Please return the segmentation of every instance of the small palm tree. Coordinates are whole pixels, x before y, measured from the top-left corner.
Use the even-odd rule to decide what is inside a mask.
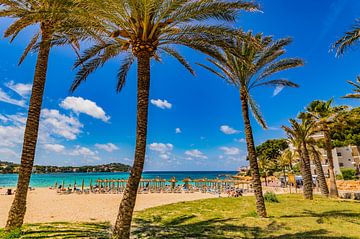
[[[79,1],[65,0],[34,0],[30,1],[20,0],[0,0],[0,17],[12,18],[16,20],[5,30],[4,36],[11,38],[11,42],[17,37],[19,33],[30,26],[38,26],[38,31],[34,34],[20,59],[19,64],[21,64],[31,50],[38,51],[37,60],[33,82],[32,91],[25,130],[24,137],[19,175],[15,197],[10,210],[6,226],[6,230],[10,230],[21,226],[25,215],[27,194],[35,153],[38,135],[39,121],[46,79],[47,74],[48,60],[51,48],[55,45],[60,45],[69,44],[78,49],[78,42],[81,38],[81,34],[85,29],[83,27],[80,32],[77,28],[84,19],[89,19],[88,17],[80,18],[85,15],[85,10]]]
[[[285,52],[284,48],[291,43],[291,38],[286,38],[275,41],[270,37],[265,37],[260,34],[253,36],[251,32],[245,35],[243,33],[238,37],[231,38],[227,40],[229,46],[222,48],[220,53],[208,61],[213,64],[213,68],[202,64],[198,64],[234,86],[239,90],[243,116],[249,160],[253,178],[253,186],[255,191],[257,211],[258,215],[262,217],[266,217],[266,210],[264,202],[258,164],[249,112],[249,107],[255,118],[262,127],[267,128],[266,122],[264,120],[258,107],[250,93],[254,88],[264,86],[287,87],[298,87],[298,85],[286,79],[268,79],[276,73],[303,65],[303,61],[299,59],[279,59]]]
[[[148,120],[148,110],[151,72],[150,61],[154,59],[160,61],[161,54],[165,53],[177,59],[190,73],[195,74],[190,65],[174,46],[179,45],[185,46],[206,54],[213,55],[217,53],[214,44],[222,44],[221,40],[225,35],[233,34],[233,30],[225,26],[215,25],[209,25],[208,21],[204,24],[204,20],[219,20],[223,22],[231,22],[235,20],[236,15],[239,10],[253,11],[258,9],[258,6],[252,3],[240,1],[214,0],[100,0],[88,0],[92,2],[96,2],[98,6],[95,12],[103,26],[97,40],[94,39],[95,44],[84,52],[80,60],[75,63],[75,67],[80,67],[71,89],[73,92],[83,82],[87,79],[89,75],[104,64],[110,59],[120,55],[124,58],[119,70],[116,90],[120,93],[125,83],[129,69],[137,58],[137,68],[138,78],[136,146],[134,162],[120,206],[113,232],[113,238],[129,238],[132,216],[137,195],[138,187],[143,169],[146,149]]]
[[[304,198],[312,200],[313,198],[313,185],[311,172],[310,161],[309,149],[308,142],[311,136],[315,133],[314,128],[314,122],[310,120],[306,119],[302,119],[300,123],[294,119],[290,119],[290,127],[286,126],[282,126],[285,132],[288,136],[290,142],[292,143],[300,157],[300,165],[301,173],[303,177],[304,187]]]
[[[334,168],[334,163],[333,159],[332,152],[333,147],[330,135],[330,130],[333,124],[336,119],[336,116],[344,110],[344,107],[332,107],[333,100],[331,99],[328,101],[324,101],[316,100],[310,103],[308,107],[306,108],[307,112],[315,123],[319,130],[319,131],[323,132],[324,136],[324,145],[329,163],[330,188],[330,197],[337,197],[339,196],[336,184],[336,180]]]
[[[342,98],[352,98],[359,99],[360,97],[360,76],[358,76],[356,82],[349,81],[347,82],[356,88],[353,89],[354,93],[348,94]]]
[[[316,169],[317,179],[319,183],[321,194],[326,197],[330,196],[329,195],[329,190],[327,185],[325,176],[322,165],[321,161],[321,157],[319,152],[316,146],[316,144],[315,140],[310,140],[309,143],[310,148],[310,152],[312,156]]]
[[[278,158],[278,163],[283,172],[283,174],[285,182],[286,184],[286,170],[291,171],[293,167],[293,163],[294,161],[295,155],[292,150],[288,149],[285,149]]]
[[[360,19],[357,19],[354,25],[350,31],[346,32],[344,36],[337,41],[336,42],[334,45],[334,48],[336,48],[336,55],[342,55],[352,46],[357,42],[360,40]]]

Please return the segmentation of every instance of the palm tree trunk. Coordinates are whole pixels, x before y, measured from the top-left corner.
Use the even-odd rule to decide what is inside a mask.
[[[303,191],[305,199],[309,199],[312,200],[313,198],[313,184],[311,171],[310,162],[310,158],[306,142],[303,142],[302,157],[302,165],[303,171],[302,169],[304,188],[303,186],[304,190]]]
[[[317,173],[317,177],[319,181],[321,194],[324,196],[328,197],[329,196],[329,192],[325,177],[320,159],[319,154],[316,150],[314,146],[311,146],[312,153],[314,157],[314,162],[316,167]]]
[[[137,195],[137,192],[143,169],[145,159],[147,135],[148,115],[148,108],[150,84],[150,52],[142,51],[137,55],[138,61],[138,86],[137,119],[136,140],[135,159],[126,187],[119,209],[117,218],[113,232],[113,238],[120,239],[128,239],[130,235],[131,224],[133,212]]]
[[[50,40],[50,35],[43,30],[42,33],[42,40],[40,45],[34,77],[28,113],[24,135],[24,137],[19,174],[15,197],[8,215],[6,226],[6,230],[9,231],[22,226],[26,210],[27,193],[29,186],[31,174],[33,166],[37,142],[40,116],[47,73],[48,60],[51,48],[49,38]]]
[[[261,180],[258,165],[257,158],[253,136],[252,129],[249,116],[249,111],[248,107],[247,94],[245,89],[241,89],[240,93],[241,99],[243,117],[245,129],[246,138],[248,154],[249,159],[250,163],[250,168],[252,173],[253,181],[253,187],[255,192],[256,202],[256,206],[257,214],[261,217],[265,217],[267,216],[265,204],[263,195],[262,190]]]
[[[327,128],[326,127],[324,131],[325,147],[326,151],[328,160],[329,162],[329,169],[330,185],[330,189],[329,196],[332,197],[339,197],[338,191],[336,183],[336,179],[335,175],[333,158],[332,153],[332,144],[329,132]]]

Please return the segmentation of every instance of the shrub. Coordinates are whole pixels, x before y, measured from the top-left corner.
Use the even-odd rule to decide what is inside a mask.
[[[336,180],[343,180],[344,179],[343,176],[338,174],[337,176],[336,174]]]
[[[275,193],[271,192],[266,192],[264,195],[264,199],[266,202],[275,203],[279,203],[279,201]]]
[[[342,175],[344,180],[351,180],[356,179],[356,170],[354,169],[341,169]]]

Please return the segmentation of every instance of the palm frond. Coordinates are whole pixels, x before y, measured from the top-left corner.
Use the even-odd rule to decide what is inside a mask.
[[[135,59],[135,58],[132,54],[128,54],[128,56],[123,59],[121,66],[119,69],[117,77],[118,79],[116,89],[117,92],[119,93],[122,89],[125,84],[127,77],[129,71]]]
[[[33,49],[37,42],[39,38],[41,33],[39,31],[38,33],[34,35],[34,36],[31,40],[28,45],[25,49],[18,63],[18,65],[21,65],[22,63],[25,59],[30,51]]]
[[[161,47],[160,49],[162,50],[179,61],[179,63],[183,65],[192,75],[195,75],[195,73],[191,66],[186,60],[179,52],[172,48],[168,47]]]
[[[334,48],[336,48],[336,55],[338,56],[342,55],[352,46],[360,40],[360,19],[357,19],[354,25],[350,31],[346,32],[344,36],[337,41],[335,43],[333,47]]]
[[[263,117],[260,109],[256,102],[254,101],[252,97],[248,94],[247,98],[248,100],[249,105],[252,113],[253,113],[253,115],[256,120],[260,125],[261,126],[265,129],[269,128],[268,127],[266,123],[266,122]]]

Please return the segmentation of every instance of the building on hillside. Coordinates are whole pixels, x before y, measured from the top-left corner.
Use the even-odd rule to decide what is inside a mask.
[[[340,176],[341,172],[341,169],[351,169],[360,170],[360,148],[356,146],[347,146],[343,147],[338,147],[333,149],[332,151],[332,155],[333,157],[335,174]],[[328,163],[327,155],[324,149],[320,149],[319,152],[320,151],[322,162],[322,166],[325,174],[328,175],[329,161]],[[312,174],[317,175],[316,168],[313,162],[311,162],[311,168]]]

